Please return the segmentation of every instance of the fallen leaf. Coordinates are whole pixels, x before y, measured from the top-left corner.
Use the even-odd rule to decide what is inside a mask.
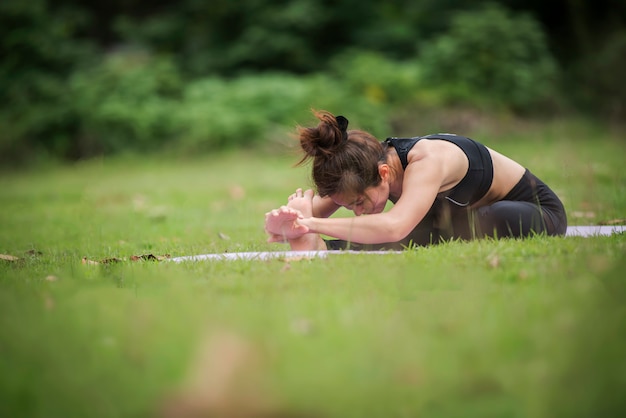
[[[572,211],[571,214],[572,217],[577,218],[588,218],[590,219],[595,217],[596,215],[596,213],[591,211]]]
[[[124,260],[114,257],[110,258],[107,258],[99,261],[101,262],[98,263],[103,264],[109,264],[116,263],[124,261]]]
[[[133,207],[136,212],[140,212],[144,210],[146,208],[147,198],[143,195],[138,194],[134,196],[133,201]]]
[[[238,185],[235,185],[230,187],[229,191],[230,197],[234,200],[240,200],[244,198],[245,196],[245,190],[242,186]]]
[[[45,280],[51,282],[53,282],[58,281],[58,277],[53,275],[50,275],[46,276]]]
[[[95,265],[99,264],[99,262],[91,260],[90,261],[87,257],[83,257],[81,261],[82,264],[87,265]]]
[[[292,332],[296,334],[303,335],[308,335],[312,333],[314,328],[312,323],[309,319],[305,318],[299,318],[292,321],[291,326]]]
[[[164,221],[167,217],[167,208],[163,206],[159,206],[157,207],[151,208],[147,214],[147,217],[151,220],[157,222]]]
[[[13,256],[12,255],[0,254],[0,259],[3,260],[12,262],[15,261],[19,260],[19,257]]]
[[[106,264],[110,264],[125,261],[123,260],[115,257],[103,259],[98,261],[91,260],[86,257],[83,257],[81,261],[83,263],[81,264],[91,265]]]
[[[134,255],[130,257],[131,262],[132,261],[147,260],[158,261],[162,261],[166,259],[170,258],[170,254],[160,255],[161,256],[156,256],[152,254],[145,254],[143,255]]]
[[[621,225],[626,224],[626,219],[613,219],[612,220],[602,221],[598,223],[601,225]]]
[[[497,254],[493,254],[488,257],[488,261],[489,265],[493,268],[496,268],[500,266],[500,260],[498,255]]]
[[[220,239],[226,240],[230,240],[230,237],[227,235],[221,232],[219,232],[218,235]]]

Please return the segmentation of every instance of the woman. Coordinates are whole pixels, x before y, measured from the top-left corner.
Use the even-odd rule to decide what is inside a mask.
[[[485,237],[527,237],[535,234],[564,235],[567,225],[565,210],[560,200],[551,189],[517,162],[468,138],[450,134],[440,134],[411,138],[389,138],[382,143],[366,131],[348,130],[348,119],[324,111],[314,112],[320,123],[315,127],[299,128],[299,137],[304,156],[299,164],[312,159],[312,176],[318,192],[297,190],[288,200],[288,204],[266,214],[265,228],[270,235],[269,242],[290,242],[292,250],[344,249],[396,249],[414,245],[428,245],[451,239],[467,240]],[[329,218],[341,206],[354,212],[357,217]],[[389,210],[384,211],[388,199],[395,204]],[[333,237],[338,240],[322,240],[321,235]]]

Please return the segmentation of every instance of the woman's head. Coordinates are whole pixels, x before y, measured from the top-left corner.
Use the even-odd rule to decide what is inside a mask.
[[[315,111],[315,115],[320,121],[316,127],[298,127],[300,144],[305,154],[300,163],[312,159],[312,176],[319,195],[323,197],[336,195],[351,196],[363,196],[368,188],[378,186],[382,180],[379,170],[379,165],[386,162],[386,152],[382,144],[373,136],[365,131],[355,130],[347,130],[348,121],[340,115],[336,117],[327,111]]]

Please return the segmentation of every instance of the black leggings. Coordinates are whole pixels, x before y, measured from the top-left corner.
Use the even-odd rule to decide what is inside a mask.
[[[459,207],[444,199],[437,199],[426,216],[410,234],[400,242],[368,245],[364,245],[338,240],[326,240],[328,249],[376,250],[381,249],[400,249],[412,246],[424,246],[454,239],[469,240],[487,237],[500,238],[506,237],[521,238],[537,234],[556,235],[564,235],[567,227],[566,213],[561,202],[554,192],[544,183],[527,170],[517,184],[503,199],[488,206],[471,209]]]

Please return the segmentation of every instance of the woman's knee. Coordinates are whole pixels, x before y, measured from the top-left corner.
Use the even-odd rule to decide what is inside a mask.
[[[520,202],[502,201],[478,210],[478,220],[481,230],[485,235],[497,237],[525,237],[537,233],[541,233],[546,231],[546,227],[543,217],[542,211],[534,204],[527,202]]]

